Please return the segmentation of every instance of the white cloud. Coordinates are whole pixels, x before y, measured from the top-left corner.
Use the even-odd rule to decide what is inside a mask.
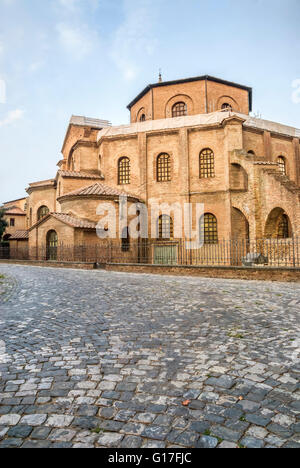
[[[98,37],[96,33],[90,30],[85,25],[78,27],[71,26],[65,23],[61,23],[57,25],[57,30],[59,34],[59,40],[64,49],[68,53],[74,58],[79,59],[79,60],[90,54],[93,48],[95,41],[98,41]]]
[[[22,119],[23,115],[24,115],[24,111],[20,109],[15,109],[17,110],[10,111],[4,119],[5,120],[0,121],[0,127],[2,126],[9,125],[21,119]]]
[[[139,72],[139,68],[138,64],[145,55],[152,55],[157,45],[157,40],[151,35],[151,31],[154,20],[154,5],[152,1],[148,0],[139,0],[138,2],[130,0],[124,0],[124,5],[125,17],[123,22],[114,34],[113,44],[111,50],[111,56],[116,65],[121,71],[125,79],[129,80],[134,79]]]

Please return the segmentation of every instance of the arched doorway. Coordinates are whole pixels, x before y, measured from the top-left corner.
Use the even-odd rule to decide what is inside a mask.
[[[266,223],[265,230],[265,238],[285,239],[293,237],[292,225],[288,216],[285,211],[281,208],[277,207],[272,210],[269,215]]]
[[[248,221],[244,214],[238,208],[232,207],[232,216],[231,214],[232,222],[232,239],[236,239],[249,240],[250,236],[249,222]]]
[[[47,246],[46,259],[48,260],[55,261],[58,259],[57,258],[58,237],[56,231],[52,230],[47,233]]]

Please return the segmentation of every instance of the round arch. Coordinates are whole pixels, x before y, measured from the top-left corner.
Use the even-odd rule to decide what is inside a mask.
[[[248,174],[244,167],[241,164],[233,162],[230,166],[230,188],[233,190],[248,190]]]
[[[51,230],[47,232],[46,239],[46,259],[54,261],[57,260],[58,237],[56,230]]]
[[[172,112],[173,106],[177,103],[181,102],[185,104],[187,107],[187,115],[193,115],[194,113],[194,104],[192,99],[190,96],[183,94],[179,94],[170,98],[166,105],[165,110],[165,117],[168,118],[172,118]]]
[[[285,239],[293,237],[293,231],[291,222],[289,217],[285,210],[279,207],[275,207],[268,215],[265,227],[265,237],[270,238]]]
[[[238,239],[249,240],[250,238],[250,229],[249,222],[247,218],[243,212],[238,208],[234,207],[232,207],[232,212],[231,216],[232,222],[232,238],[234,239]]]
[[[142,122],[146,120],[146,111],[145,107],[143,107],[137,112],[136,117],[136,122]]]
[[[218,99],[217,106],[217,110],[222,110],[222,107],[226,104],[228,104],[231,108],[232,111],[239,111],[239,107],[238,103],[230,96],[224,95]],[[224,108],[223,110],[225,110]]]

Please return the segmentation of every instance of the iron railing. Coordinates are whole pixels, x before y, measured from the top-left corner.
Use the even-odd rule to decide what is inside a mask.
[[[250,241],[245,239],[231,240],[222,240],[215,244],[205,245],[191,249],[188,243],[184,240],[165,241],[151,240],[130,241],[125,243],[119,240],[103,240],[96,244],[88,244],[72,245],[60,244],[56,247],[48,247],[44,246],[34,247],[23,246],[13,247],[0,247],[0,259],[70,262],[98,263],[102,264],[109,263],[176,265],[205,266],[253,266],[257,265],[273,267],[281,267],[300,268],[300,238],[291,238],[289,239],[262,239]]]

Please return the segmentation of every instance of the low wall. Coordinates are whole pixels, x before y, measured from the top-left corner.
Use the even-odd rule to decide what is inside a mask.
[[[137,264],[134,265],[113,264],[103,265],[103,268],[108,271],[114,271],[129,272],[179,276],[195,276],[211,278],[239,279],[248,280],[276,281],[287,282],[300,282],[300,268],[292,269],[293,268],[257,267],[208,267],[186,266],[143,265]]]
[[[96,268],[108,271],[113,271],[135,273],[142,273],[162,275],[203,277],[212,278],[237,279],[248,280],[276,281],[287,282],[300,282],[300,267],[295,269],[282,267],[283,268],[273,267],[209,267],[187,266],[151,265],[143,264],[109,264],[95,265],[94,263],[76,262],[62,262],[18,260],[0,260],[0,264],[14,264],[35,266],[44,267],[67,268],[91,270]]]
[[[82,262],[62,262],[46,261],[24,260],[10,260],[0,259],[0,265],[3,264],[13,264],[24,265],[44,267],[65,268],[90,270],[95,269],[95,265],[94,263]]]

